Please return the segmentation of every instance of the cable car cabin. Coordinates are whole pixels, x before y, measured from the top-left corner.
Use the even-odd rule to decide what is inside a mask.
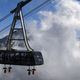
[[[28,42],[28,39],[25,26],[24,21],[24,19],[22,11],[22,7],[26,5],[27,4],[33,0],[25,0],[27,1],[22,1],[18,3],[16,8],[11,11],[12,15],[14,13],[13,21],[12,22],[11,27],[8,38],[7,42],[6,46],[7,44],[6,50],[0,50],[0,64],[11,65],[29,66],[29,67],[28,71],[27,69],[29,75],[30,75],[31,71],[33,75],[35,71],[36,71],[35,66],[43,65],[44,62],[43,59],[42,53],[38,51],[33,51],[33,50],[30,46]],[[25,46],[28,51],[24,51],[24,50],[22,51],[18,50],[20,51],[12,49],[12,46],[15,45],[11,43],[16,40],[19,41],[24,41]],[[15,39],[13,36],[14,32],[15,33],[15,29],[17,31],[22,30],[22,32],[21,32],[23,36],[23,39]],[[6,73],[6,69],[9,69],[8,70],[8,72],[10,72],[12,68],[11,66],[7,68],[6,68],[6,66],[2,69],[4,69],[4,73]],[[17,28],[16,26],[16,22],[19,21],[20,21],[21,25],[21,27]],[[30,68],[30,66],[33,66],[33,69]]]
[[[10,51],[6,50],[0,50],[0,64],[14,65],[18,65],[27,66],[36,66],[43,65],[44,62],[43,61],[42,53],[40,52],[34,51],[28,52],[30,51],[20,51],[14,50]]]

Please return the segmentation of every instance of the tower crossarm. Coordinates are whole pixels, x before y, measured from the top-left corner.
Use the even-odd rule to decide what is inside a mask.
[[[21,10],[21,8],[25,6],[27,4],[33,0],[24,0],[26,1],[22,1],[18,3],[16,8],[9,12],[13,14],[17,9],[20,10]]]

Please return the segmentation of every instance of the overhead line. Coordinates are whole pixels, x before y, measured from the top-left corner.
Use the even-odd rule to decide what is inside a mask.
[[[31,10],[22,17],[25,17],[38,9],[50,1],[52,0],[47,0],[35,8]],[[11,24],[9,24],[9,25],[1,30],[0,29],[0,34],[2,32],[11,26]]]
[[[2,18],[1,17],[0,22],[4,21],[6,19],[13,14],[10,13],[8,14]]]
[[[52,0],[47,0],[41,4],[27,13],[24,15],[24,17],[28,15],[41,7],[50,1]]]
[[[10,24],[1,30],[0,29],[0,33],[7,29],[12,25]]]

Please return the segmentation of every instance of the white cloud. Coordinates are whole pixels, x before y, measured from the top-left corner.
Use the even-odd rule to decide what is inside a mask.
[[[64,25],[64,27],[66,22],[66,26],[69,26],[69,28],[71,24],[71,27],[79,27],[80,23],[80,13],[79,15],[80,11],[80,6],[79,2],[72,0],[57,0],[59,1],[57,5],[58,5],[58,11],[56,13],[55,17],[57,18],[58,22]]]
[[[42,75],[38,75],[42,77],[42,79],[40,80],[54,80],[52,79],[61,80],[79,80],[80,78],[80,67],[79,69],[80,65],[80,56],[79,52],[80,52],[78,47],[77,44],[75,30],[75,28],[79,28],[80,22],[79,8],[80,6],[78,2],[71,0],[60,0],[58,5],[59,7],[58,11],[54,13],[53,12],[43,11],[42,11],[38,14],[42,15],[40,17],[41,23],[40,21],[41,28],[37,30],[33,31],[35,30],[31,27],[30,31],[34,32],[33,33],[34,41],[32,42],[34,46],[32,47],[37,48],[38,46],[39,50],[41,50],[42,51],[44,56],[45,64],[43,68],[40,72]],[[38,26],[38,23],[37,23],[35,27]],[[38,36],[39,35],[41,36]],[[47,77],[44,77],[45,76]]]

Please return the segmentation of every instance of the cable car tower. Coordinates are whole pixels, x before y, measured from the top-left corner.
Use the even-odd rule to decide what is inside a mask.
[[[5,65],[3,69],[4,71],[4,73],[6,73],[8,69],[8,72],[11,72],[12,67],[10,66],[13,65],[27,66],[30,68],[26,71],[28,71],[28,75],[32,74],[31,73],[31,71],[33,75],[35,71],[36,71],[35,66],[43,65],[44,62],[43,61],[42,53],[38,51],[34,51],[30,46],[28,42],[28,39],[25,26],[24,21],[22,10],[23,7],[30,2],[32,1],[30,0],[25,0],[27,1],[22,1],[18,3],[16,8],[11,11],[10,13],[14,14],[14,16],[11,27],[9,34],[7,43],[7,47],[6,50],[0,50],[0,64],[4,64]],[[24,41],[25,47],[26,45],[26,50],[22,50],[12,49],[12,41]],[[21,30],[23,35],[23,39],[15,39],[14,40],[13,35],[15,31],[18,31]],[[16,22],[19,21],[20,21],[21,25],[21,27],[17,28],[16,26]],[[10,65],[7,69],[6,65]],[[31,65],[33,67],[31,70]]]

